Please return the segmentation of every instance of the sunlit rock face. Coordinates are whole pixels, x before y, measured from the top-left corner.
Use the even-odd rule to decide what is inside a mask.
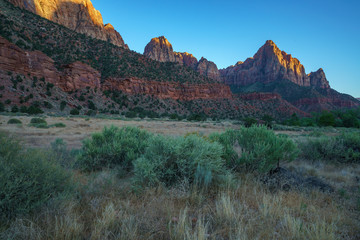
[[[124,42],[120,34],[113,28],[111,24],[104,25],[101,13],[94,8],[90,0],[8,0],[16,6],[23,8],[49,20],[65,26],[75,31],[101,40],[108,41],[118,46],[128,48],[128,47]]]
[[[225,83],[233,85],[248,85],[257,82],[268,83],[280,80],[287,79],[300,86],[314,86],[322,88],[330,88],[329,84],[322,69],[318,70],[316,73],[312,73],[308,75],[305,73],[305,69],[298,59],[294,58],[289,54],[279,49],[273,41],[269,40],[257,51],[253,58],[249,58],[244,62],[238,62],[235,66],[231,66],[225,69],[220,70],[221,76]]]
[[[162,62],[175,62],[175,56],[172,45],[169,42],[164,36],[159,37],[151,39],[150,43],[147,44],[144,51],[144,55],[154,60]]]
[[[145,46],[144,55],[154,60],[162,62],[172,62],[177,63],[183,66],[189,67],[203,75],[220,82],[220,74],[217,67],[215,63],[207,60],[208,59],[203,58],[199,61],[191,54],[186,52],[182,53],[173,51],[173,48],[170,42],[163,36],[154,38]]]

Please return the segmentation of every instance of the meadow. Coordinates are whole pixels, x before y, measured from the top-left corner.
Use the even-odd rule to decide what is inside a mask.
[[[243,127],[240,122],[199,122],[156,120],[137,120],[90,118],[34,117],[2,115],[0,119],[0,216],[0,239],[360,239],[360,135],[358,129],[274,126],[275,131],[262,126]]]

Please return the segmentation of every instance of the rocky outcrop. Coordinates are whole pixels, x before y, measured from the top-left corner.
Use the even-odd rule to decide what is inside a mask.
[[[115,30],[111,24],[104,25],[101,13],[94,8],[90,0],[8,0],[12,3],[17,6],[37,14],[42,17],[67,27],[77,32],[82,33],[95,38],[106,41],[109,41],[115,45],[122,47],[129,48],[124,42],[120,34]]]
[[[329,89],[330,87],[328,80],[327,80],[324,72],[322,68],[321,67],[318,71],[314,72],[312,72],[308,75],[310,80],[310,85],[318,88]]]
[[[85,89],[86,87],[95,88],[101,88],[100,84],[101,74],[97,71],[88,65],[84,64],[80,62],[75,62],[65,66],[60,78],[60,82],[59,86],[65,91],[73,91],[77,89]]]
[[[198,64],[198,60],[191,54],[186,52],[182,53],[178,52],[174,52],[175,58],[175,62],[179,63],[181,65],[189,67],[192,69],[196,70]]]
[[[221,81],[220,73],[215,63],[207,60],[208,59],[203,58],[199,61],[191,54],[184,52],[185,53],[174,52],[171,43],[163,36],[154,38],[147,44],[144,51],[144,55],[154,60],[162,62],[174,62],[179,64],[183,66],[189,67],[203,75],[217,81]]]
[[[0,69],[6,71],[17,73],[22,75],[40,78],[45,78],[46,81],[52,83],[65,91],[72,91],[88,87],[93,88],[100,88],[100,73],[88,65],[78,62],[63,66],[64,71],[60,71],[56,68],[53,60],[43,53],[38,51],[25,51],[1,37],[0,38]]]
[[[217,81],[220,81],[220,73],[215,63],[207,60],[208,59],[202,58],[201,59],[198,63],[196,69],[199,73]]]
[[[173,82],[165,82],[147,81],[139,79],[133,78],[110,78],[104,81],[102,86],[102,90],[116,90],[125,92],[129,94],[136,95],[140,94],[151,95],[155,96],[161,99],[170,99],[186,101],[202,99],[213,100],[228,99],[232,99],[232,94],[229,87],[223,84],[218,83],[208,84],[185,84]]]
[[[228,84],[241,86],[248,85],[258,82],[267,83],[286,79],[300,86],[313,86],[323,88],[330,88],[329,84],[326,79],[325,75],[321,69],[314,73],[308,75],[305,73],[305,69],[298,59],[294,58],[289,54],[279,49],[273,41],[269,40],[257,51],[253,58],[249,58],[244,62],[238,62],[235,66],[231,66],[225,69],[220,70],[221,76],[224,82]]]
[[[169,43],[167,39],[163,36],[160,37],[151,39],[150,43],[147,44],[144,51],[144,55],[154,60],[162,62],[175,62],[175,57],[172,45]]]

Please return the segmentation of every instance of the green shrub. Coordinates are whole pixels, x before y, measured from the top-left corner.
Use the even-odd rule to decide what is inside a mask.
[[[6,135],[0,134],[0,210],[0,219],[8,220],[21,214],[26,214],[39,207],[50,199],[60,194],[69,189],[70,183],[70,175],[54,161],[49,153],[37,150],[24,150],[18,142],[5,136]]]
[[[11,119],[6,123],[9,124],[22,124],[22,122],[18,119]]]
[[[12,107],[11,110],[12,113],[16,113],[20,110],[19,109],[16,105]]]
[[[125,169],[131,169],[133,161],[143,154],[147,144],[147,140],[151,134],[146,131],[131,127],[127,127],[119,128],[112,126],[109,128],[105,127],[102,132],[93,134],[91,138],[84,141],[81,155],[78,160],[79,167],[84,171],[93,171],[108,167],[113,167],[118,165]]]
[[[53,125],[51,125],[57,128],[64,128],[67,126],[63,123],[56,123]]]
[[[38,106],[31,105],[33,106],[31,106],[27,109],[27,113],[31,115],[41,114],[44,113]]]
[[[128,111],[127,113],[126,111],[125,117],[128,118],[133,118],[137,117],[137,113],[133,111]]]
[[[71,115],[79,115],[80,114],[79,110],[75,108],[76,109],[72,109],[70,112]]]
[[[32,118],[30,121],[29,127],[30,126],[38,128],[49,128],[49,127],[45,119],[39,118]]]
[[[245,118],[244,121],[244,126],[246,127],[250,127],[257,124],[257,120],[255,118],[247,117],[249,118]]]
[[[1,101],[0,104],[0,112],[4,112],[5,111],[5,107],[3,103]]]
[[[238,131],[228,131],[220,135],[214,135],[210,136],[210,139],[217,141],[224,146],[224,154],[223,156],[226,160],[228,167],[237,170],[246,169],[244,170],[251,171],[266,172],[278,167],[281,161],[291,161],[295,159],[298,153],[295,143],[285,136],[276,136],[274,132],[268,129],[264,126],[254,126],[247,128],[243,128]]]
[[[63,101],[61,101],[60,106],[60,111],[63,111],[65,108],[67,104],[67,102]]]
[[[229,173],[225,167],[224,161],[221,157],[222,153],[222,148],[220,144],[207,141],[203,138],[195,135],[190,135],[187,137],[182,137],[174,138],[157,135],[151,137],[148,141],[148,145],[143,156],[137,159],[134,163],[134,181],[136,186],[158,186],[156,185],[172,186],[183,181],[188,183],[207,188],[211,186],[220,184]]]
[[[30,120],[30,124],[41,124],[39,123],[47,124],[46,120],[41,118],[33,118]]]
[[[302,153],[302,157],[306,159],[315,161],[316,160],[328,161],[344,163],[360,163],[360,134],[356,132],[351,133],[343,133],[342,135],[334,137],[328,137],[324,136],[316,139],[310,138],[303,142],[299,143],[300,148]]]

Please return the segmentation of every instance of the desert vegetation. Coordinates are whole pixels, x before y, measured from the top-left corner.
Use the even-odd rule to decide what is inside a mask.
[[[1,215],[0,238],[5,239],[358,239],[360,232],[359,212],[360,208],[359,167],[360,141],[358,133],[349,131],[335,136],[313,133],[293,138],[277,134],[263,126],[255,126],[206,135],[195,132],[178,137],[153,133],[134,127],[113,127],[108,127],[86,139],[80,150],[71,150],[61,138],[54,141],[49,149],[24,149],[17,139],[4,134],[0,134],[0,177]],[[331,155],[322,155],[324,150],[328,151],[335,144],[344,146]],[[307,184],[296,184],[302,181]]]

